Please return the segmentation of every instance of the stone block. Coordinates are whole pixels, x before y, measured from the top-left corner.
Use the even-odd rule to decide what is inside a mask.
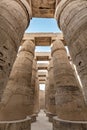
[[[85,121],[76,121],[64,120],[57,118],[59,117],[54,117],[53,120],[53,130],[87,130],[87,122]]]
[[[31,130],[31,118],[27,117],[29,118],[27,118],[23,120],[9,121],[0,121],[0,130]]]

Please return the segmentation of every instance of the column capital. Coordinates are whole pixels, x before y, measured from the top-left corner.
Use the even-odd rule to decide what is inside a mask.
[[[59,39],[58,39],[54,41],[52,46],[51,49],[51,54],[53,57],[53,53],[59,50],[63,50],[66,51],[65,46],[64,48],[63,42]]]

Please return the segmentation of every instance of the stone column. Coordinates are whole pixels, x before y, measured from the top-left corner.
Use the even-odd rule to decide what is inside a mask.
[[[35,103],[37,97],[36,96],[36,79],[37,67],[37,63],[35,59],[33,61],[32,74],[31,87],[32,91],[31,96],[32,103],[31,112],[31,116],[32,122],[35,122],[36,120],[36,116],[37,116],[35,112],[35,107],[34,109],[35,105],[36,101]]]
[[[56,11],[56,18],[58,22],[60,29],[63,31],[64,37],[68,46],[70,53],[71,56],[73,61],[76,66],[78,73],[81,79],[83,85],[83,89],[86,103],[87,103],[87,59],[86,61],[87,53],[87,48],[86,50],[87,46],[87,0],[72,0],[74,1],[70,0],[61,0],[61,1],[58,6],[57,4]],[[57,1],[59,0],[55,0]]]
[[[74,72],[69,62],[68,58],[66,54],[66,51],[62,42],[63,41],[57,40],[53,43],[52,51],[53,61],[54,71],[54,75],[56,91],[56,105],[57,117],[59,118],[54,118],[54,121],[53,126],[54,124],[54,130],[58,130],[57,129],[61,130],[69,130],[67,129],[73,130],[73,127],[75,127],[75,130],[76,130],[77,127],[75,126],[72,127],[73,121],[79,121],[86,120],[87,118],[87,111],[84,102],[84,100],[81,89],[80,88],[78,85],[77,80],[75,77]],[[69,122],[70,121],[71,123],[72,121],[70,129],[69,127],[69,123],[68,126],[65,126],[65,129],[64,128],[64,122],[63,123],[61,121]],[[81,130],[79,127],[78,128],[78,130]],[[61,126],[61,122],[62,124]]]
[[[32,105],[31,94],[31,84],[32,70],[32,66],[34,54],[35,45],[34,44],[32,41],[25,41],[20,50],[17,57],[12,69],[9,80],[4,93],[3,95],[1,104],[0,109],[0,120],[6,121],[13,120],[19,120],[27,118],[25,117],[32,114],[31,110]]]
[[[40,110],[39,101],[39,85],[38,76],[38,72],[36,75],[35,88],[35,98],[34,102],[35,100],[34,107],[34,112],[37,116]]]
[[[49,102],[48,101],[49,108],[49,113],[48,111],[49,115],[48,113],[49,121],[52,122],[53,120],[53,116],[57,115],[56,114],[56,110],[55,97],[56,90],[54,84],[54,79],[53,66],[53,59],[51,59],[49,63],[48,71],[49,79],[49,95],[48,93],[49,99],[48,98]]]
[[[48,111],[49,113],[49,74],[46,78],[46,82],[45,95],[45,105],[46,111],[45,109],[46,113],[46,116],[49,116]]]
[[[9,3],[9,0],[0,0],[0,101],[4,89],[7,83],[9,75],[11,71],[12,66],[16,57],[18,49],[20,45],[20,43],[22,39],[24,32],[28,25],[31,17],[31,12],[30,3],[25,0],[11,0]]]

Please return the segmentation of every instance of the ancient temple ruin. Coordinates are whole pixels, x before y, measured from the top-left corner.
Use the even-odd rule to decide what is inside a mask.
[[[52,125],[54,130],[87,130],[87,89],[86,85],[87,81],[87,58],[86,60],[87,52],[86,46],[87,42],[87,0],[0,0],[0,130],[32,130],[30,125],[34,122],[37,122],[38,113],[40,112],[40,109],[43,109],[49,121]],[[29,25],[32,18],[55,18],[60,29],[62,33],[25,33],[25,31]],[[35,49],[38,46],[48,46],[51,48],[51,52],[36,52]],[[40,84],[45,84],[45,91],[40,91]],[[69,55],[67,54],[66,47],[67,47],[69,51]],[[78,75],[80,79],[80,83],[78,79]],[[42,60],[42,63],[38,62]],[[43,62],[47,60],[47,63]]]

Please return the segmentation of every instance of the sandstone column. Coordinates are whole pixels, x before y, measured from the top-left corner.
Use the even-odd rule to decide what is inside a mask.
[[[38,73],[36,75],[35,88],[35,98],[34,102],[35,100],[34,107],[34,113],[37,115],[38,114],[40,110],[39,101],[39,86]]]
[[[54,84],[54,79],[53,66],[53,60],[52,58],[49,62],[48,72],[49,78],[49,91],[48,89],[49,93],[48,92],[49,100],[48,98],[49,102],[48,101],[49,108],[49,113],[48,111],[49,115],[48,113],[49,121],[52,122],[53,120],[53,116],[57,115],[56,114],[56,110],[55,97],[56,90]]]
[[[45,93],[45,107],[46,111],[45,109],[46,113],[46,115],[49,111],[49,104],[48,106],[49,102],[49,76],[47,74],[46,78],[46,82]]]
[[[32,91],[31,96],[32,103],[31,101],[32,105],[31,110],[31,114],[32,122],[35,122],[36,121],[36,117],[35,108],[34,109],[35,105],[36,101],[35,103],[37,97],[36,94],[36,81],[37,67],[37,63],[35,59],[33,61],[32,74],[31,87]]]
[[[64,37],[68,46],[70,53],[71,56],[73,61],[76,66],[78,73],[81,79],[83,85],[83,89],[86,103],[87,103],[87,59],[86,61],[87,53],[87,48],[86,50],[87,46],[87,0],[61,0],[61,3],[60,1],[59,6],[57,3],[56,12],[56,18],[60,27],[61,30],[63,31]],[[55,0],[57,1],[59,0]]]
[[[0,101],[4,88],[5,87],[8,80],[9,75],[13,64],[16,57],[19,46],[25,30],[27,27],[29,23],[31,17],[31,13],[30,2],[27,2],[27,0],[17,0],[0,0]]]
[[[11,74],[7,85],[4,93],[2,99],[0,111],[0,120],[16,120],[25,119],[26,117],[27,116],[32,114],[31,108],[32,106],[31,91],[32,93],[31,86],[32,69],[32,65],[34,54],[35,45],[34,44],[32,41],[25,41],[21,48],[21,50],[19,52],[15,62],[13,66]]]
[[[57,40],[53,43],[52,51],[53,61],[54,71],[54,75],[56,91],[56,104],[57,118],[54,119],[54,130],[60,129],[58,130],[69,130],[68,129],[68,128],[70,125],[69,123],[68,126],[65,126],[65,129],[64,128],[64,121],[67,125],[66,121],[67,122],[71,121],[71,124],[70,130],[74,130],[72,129],[75,127],[75,130],[78,128],[78,130],[81,130],[82,126],[81,128],[75,126],[76,125],[72,126],[74,120],[75,121],[79,121],[86,120],[87,118],[87,114],[86,110],[82,93],[79,86],[78,87],[77,79],[75,77],[74,72],[69,62],[68,58],[66,54],[66,51],[62,42],[63,41]]]

